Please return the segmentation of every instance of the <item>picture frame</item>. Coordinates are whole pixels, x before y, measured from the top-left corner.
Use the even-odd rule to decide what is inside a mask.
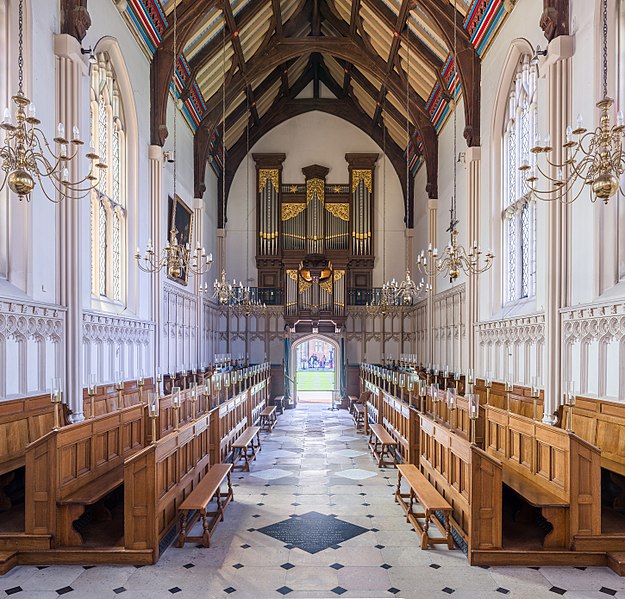
[[[178,196],[174,198],[169,195],[168,202],[168,219],[169,227],[166,239],[170,240],[171,231],[175,229],[175,234],[178,244],[184,247],[188,244],[191,247],[193,236],[194,214],[192,209]],[[180,277],[174,277],[168,272],[168,278],[184,286],[188,286],[188,270],[184,267]]]

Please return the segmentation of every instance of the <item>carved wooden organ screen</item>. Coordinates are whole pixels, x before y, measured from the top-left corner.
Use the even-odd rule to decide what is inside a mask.
[[[335,318],[344,316],[349,288],[366,289],[371,287],[374,258],[373,222],[375,166],[378,154],[346,154],[348,183],[330,184],[326,182],[329,168],[318,165],[303,167],[304,183],[290,183],[282,181],[282,165],[286,158],[286,154],[254,154],[257,174],[257,253],[258,283],[260,287],[273,287],[282,289],[286,316],[292,317]]]

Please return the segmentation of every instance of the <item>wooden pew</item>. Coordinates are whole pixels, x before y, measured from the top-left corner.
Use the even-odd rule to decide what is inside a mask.
[[[600,453],[598,449],[574,434],[489,405],[486,409],[487,428],[486,435],[486,452],[502,462],[504,474],[503,481],[532,505],[540,507],[543,515],[553,526],[553,530],[545,536],[544,547],[572,550],[576,536],[601,534],[601,514]]]
[[[267,381],[266,379],[251,386],[249,390],[249,399],[248,422],[250,426],[258,424],[262,412],[268,405],[268,388]]]
[[[223,403],[217,408],[211,411],[211,463],[224,463],[228,461],[233,449],[233,444],[249,426],[249,417],[250,409],[248,392],[244,392]]]
[[[421,538],[421,549],[427,549],[429,545],[445,543],[449,549],[453,549],[453,540],[451,532],[450,521],[452,509],[450,505],[419,470],[417,466],[410,464],[398,465],[398,481],[394,500],[399,503],[406,513],[406,521],[411,523]],[[443,536],[429,536],[429,529],[432,524],[441,532]],[[406,481],[409,487],[409,493],[404,495],[401,491],[402,476]],[[422,507],[421,511],[414,512],[415,501]],[[435,515],[440,513],[444,519],[442,524]]]
[[[502,464],[475,445],[460,437],[441,424],[436,423],[426,415],[420,415],[420,469],[428,480],[452,507],[451,526],[457,542],[461,542],[465,547],[470,563],[473,563],[475,551],[502,549]]]
[[[578,397],[575,405],[572,409],[572,430],[581,438],[601,449],[601,466],[612,472],[625,476],[625,429],[625,405],[612,401],[582,397]],[[566,409],[563,414],[564,420],[569,419]]]
[[[531,396],[531,388],[518,385],[514,385],[510,395],[509,408],[511,413],[527,417],[528,418],[533,418],[534,412],[534,400]],[[493,381],[489,396],[489,404],[495,407],[505,410],[507,409],[507,399],[505,390],[505,386],[503,382]],[[480,396],[480,404],[485,406],[487,402],[487,390],[484,379],[476,379],[474,388],[476,393]],[[540,395],[537,399],[536,412],[536,419],[540,421],[543,417],[543,411],[544,393],[541,389]]]
[[[173,432],[129,458],[124,465],[124,547],[130,551],[149,551],[152,564],[159,560],[160,551],[178,531],[178,508],[211,469],[210,454],[211,446],[210,415],[206,414],[182,426],[178,432]]]
[[[381,423],[390,435],[397,443],[397,450],[403,462],[413,464],[418,464],[419,448],[419,415],[416,409],[386,393],[383,393],[381,409],[382,415]]]
[[[205,547],[210,547],[210,537],[217,523],[224,520],[224,510],[233,497],[233,491],[231,481],[232,464],[215,464],[178,508],[182,512],[180,530],[178,537],[178,547],[183,547],[186,542],[200,542]],[[191,536],[187,533],[192,529],[194,523],[199,517],[202,521],[203,532],[201,536]],[[216,498],[216,510],[212,512],[207,511],[209,503]],[[221,485],[227,478],[228,492],[222,496]],[[189,513],[198,512],[195,517],[190,517]]]
[[[392,457],[392,465],[397,466],[397,447],[398,443],[387,431],[382,424],[371,424],[369,427],[370,431],[370,435],[368,444],[371,451],[376,459],[379,468],[389,463],[385,461],[385,457]]]
[[[71,525],[84,511],[87,506],[92,505],[121,484],[124,460],[141,450],[144,444],[143,406],[138,405],[110,414],[70,425],[49,433],[28,446],[26,450],[26,493],[25,502],[26,534],[51,535],[55,546],[73,546],[82,544],[82,538]]]
[[[174,402],[172,394],[159,397],[159,413],[156,419],[157,439],[162,438],[174,431],[176,418]],[[179,428],[193,419],[193,389],[188,389],[180,392],[181,401],[181,405],[178,411],[178,424]],[[197,418],[204,414],[208,413],[210,406],[210,399],[207,388],[202,384],[196,388],[195,417]],[[148,437],[148,442],[152,442],[150,431]]]
[[[267,406],[259,413],[260,421],[259,425],[261,429],[271,432],[276,424],[277,423],[276,408],[275,406]]]
[[[83,412],[86,420],[94,416],[99,416],[116,412],[121,409],[130,407],[134,405],[146,404],[149,392],[155,389],[155,385],[151,378],[147,378],[144,385],[141,388],[136,380],[132,380],[124,381],[124,388],[120,391],[117,390],[114,383],[97,386],[96,393],[93,398],[93,408],[94,414],[91,413],[91,409],[92,401],[87,388],[83,389]]]
[[[250,472],[250,460],[255,460],[257,451],[261,450],[260,434],[261,428],[257,426],[246,427],[244,432],[235,440],[232,446],[233,455],[231,460],[234,468],[240,459],[244,459],[243,469]]]

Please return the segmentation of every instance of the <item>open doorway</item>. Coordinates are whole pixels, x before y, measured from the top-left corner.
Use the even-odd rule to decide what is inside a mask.
[[[292,368],[295,374],[294,379],[298,402],[319,403],[331,403],[334,392],[338,389],[338,366],[339,352],[338,345],[328,338],[316,335],[304,338],[294,343]]]

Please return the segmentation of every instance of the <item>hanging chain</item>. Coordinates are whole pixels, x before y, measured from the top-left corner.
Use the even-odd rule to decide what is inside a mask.
[[[407,41],[406,45],[407,51],[407,69],[406,92],[406,174],[406,205],[405,210],[406,228],[408,228],[409,200],[410,195],[409,188],[410,181],[409,174],[409,159],[410,137],[409,106],[410,69],[410,47],[409,43],[410,27],[408,24],[407,29]],[[408,269],[410,264],[409,257],[408,245],[406,242],[405,247],[405,268]]]
[[[249,94],[246,92],[246,113],[247,117],[246,128],[246,222],[249,223],[249,217],[250,213],[249,206],[249,149],[249,125],[250,115]],[[246,286],[249,282],[249,230],[246,229]]]
[[[386,253],[385,249],[386,235],[386,199],[387,201],[386,192],[386,127],[384,127],[383,132],[383,178],[383,194],[384,198],[383,203],[383,246],[382,250],[383,258],[383,282],[385,282],[386,262]]]
[[[457,173],[457,106],[454,91],[454,87],[457,76],[457,0],[454,0],[454,28],[453,51],[453,60],[454,64],[452,85],[451,90],[453,106],[454,110],[453,115],[453,192],[451,206],[451,214],[450,231],[455,228],[456,214]]]
[[[174,0],[173,17],[173,79],[174,105],[173,126],[174,148],[173,183],[174,205],[176,201],[177,181],[177,163],[178,159],[177,152],[177,120],[178,104],[176,96],[176,79],[177,57],[177,2]]]
[[[222,45],[223,49],[222,58],[222,73],[223,77],[222,90],[222,227],[225,231],[226,215],[226,146],[225,137],[226,125],[225,123],[226,117],[225,113],[226,109],[226,94],[225,90],[226,64],[226,52],[225,29],[226,25],[225,16],[225,12],[222,11]]]
[[[20,0],[19,4],[18,21],[18,29],[19,33],[18,46],[18,94],[16,95],[23,96],[23,68],[24,64],[23,53],[23,0]]]
[[[602,70],[603,68],[602,77],[603,98],[606,98],[608,94],[608,28],[607,5],[607,0],[602,0],[602,63],[603,61]]]

